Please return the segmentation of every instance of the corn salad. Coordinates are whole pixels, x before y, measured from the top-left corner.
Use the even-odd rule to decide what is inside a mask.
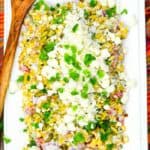
[[[127,13],[127,9],[123,9],[119,14],[115,5],[111,7],[103,4],[96,0],[82,0],[49,6],[42,0],[38,0],[33,6],[25,19],[21,33],[21,39],[20,44],[21,50],[18,62],[21,73],[17,80],[23,95],[22,106],[24,113],[24,117],[20,120],[27,126],[24,130],[28,136],[28,142],[22,150],[118,150],[122,149],[124,144],[129,140],[125,133],[126,129],[124,121],[127,116],[125,109],[125,105],[127,94],[127,85],[124,67],[124,55],[123,40],[127,37],[128,29],[120,19],[120,16]]]

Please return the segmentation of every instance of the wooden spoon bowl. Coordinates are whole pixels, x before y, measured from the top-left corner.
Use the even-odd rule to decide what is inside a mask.
[[[28,11],[32,5],[34,1],[35,0],[11,0],[12,10],[12,18],[10,30],[9,37],[7,43],[5,54],[3,61],[2,68],[0,76],[0,117],[2,117],[2,115],[4,104],[6,94],[8,86],[9,86],[9,82],[11,74],[13,62],[14,62],[15,52],[16,54],[16,48],[18,43],[18,39],[20,34],[21,27],[24,19]]]

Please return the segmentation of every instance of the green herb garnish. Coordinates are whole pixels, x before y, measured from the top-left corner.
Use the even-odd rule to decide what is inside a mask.
[[[94,85],[98,82],[97,81],[96,77],[92,77],[91,79],[90,77],[90,82],[93,86]]]
[[[71,91],[71,95],[78,95],[80,93],[75,89]]]
[[[11,141],[11,139],[5,136],[3,136],[3,141],[7,144],[9,144]]]
[[[50,52],[54,50],[56,44],[54,43],[56,42],[51,42],[47,43],[44,47],[44,49],[46,52]]]
[[[89,87],[88,89],[88,84],[85,84],[83,87],[82,91],[81,89],[81,97],[84,98],[88,98],[88,91]]]
[[[106,98],[107,98],[108,93],[106,92],[108,91],[102,91],[100,94],[101,97]]]
[[[91,131],[95,130],[97,125],[96,126],[96,122],[90,122],[84,127],[87,131]]]
[[[22,122],[24,121],[24,118],[19,118],[19,121]]]
[[[40,92],[44,93],[42,94],[47,94],[47,89],[43,88],[45,89],[40,90]]]
[[[75,54],[77,51],[77,47],[75,45],[71,45],[70,48],[73,54]]]
[[[87,77],[91,77],[91,72],[90,71],[86,69],[87,70],[83,70],[83,74]]]
[[[108,58],[104,60],[106,65],[110,65],[111,61],[110,62],[109,58]]]
[[[84,63],[87,67],[88,66],[92,63],[92,61],[96,60],[96,57],[91,54],[86,54],[84,58]]]
[[[58,91],[59,93],[63,93],[64,92],[64,88],[59,88]]]
[[[36,142],[33,140],[32,139],[28,145],[29,147],[36,146]]]
[[[70,78],[71,78],[76,81],[78,80],[80,76],[79,73],[78,74],[75,70],[71,69],[70,71],[69,69],[69,74]]]
[[[106,14],[107,14],[109,18],[114,17],[117,13],[117,11],[116,6],[113,7],[106,10]]]
[[[46,102],[42,104],[42,108],[47,110],[48,109],[50,108],[50,103],[48,102]]]
[[[74,61],[75,63],[75,56],[72,56],[66,53],[64,55],[64,61],[68,64],[73,64]]]
[[[74,135],[73,140],[73,144],[77,145],[77,144],[85,142],[85,138],[81,132],[78,132]]]
[[[51,11],[55,11],[55,7],[51,6],[50,9]]]
[[[102,132],[100,133],[100,137],[102,141],[103,142],[104,142],[108,139],[109,135],[109,133],[105,132],[104,133]]]
[[[124,9],[121,11],[121,15],[126,14],[128,14],[128,10],[126,9]]]
[[[71,107],[74,112],[76,112],[78,108],[78,106],[76,105],[74,105]]]
[[[20,83],[24,81],[24,75],[20,75],[17,80],[18,83]]]
[[[49,116],[50,118],[51,112],[49,111],[47,111],[43,113],[43,118],[45,122],[49,121]]]
[[[114,144],[107,144],[106,147],[107,145],[107,150],[113,150],[114,146]]]
[[[73,31],[74,33],[77,32],[78,28],[79,28],[79,24],[75,24],[72,29],[72,33]]]
[[[42,50],[41,51],[39,57],[39,59],[43,61],[47,61],[49,57],[48,56],[46,51]]]
[[[39,128],[39,123],[32,123],[32,125],[35,129]]]
[[[40,10],[41,7],[44,6],[44,9],[47,10],[49,9],[48,5],[43,1],[45,0],[39,0],[34,6],[35,11],[36,10]]]
[[[95,7],[97,4],[97,0],[90,0],[90,5],[91,7]]]
[[[61,16],[59,16],[55,18],[54,17],[53,22],[55,24],[62,24],[64,22],[64,18]]]
[[[31,85],[30,88],[31,90],[36,89],[37,89],[36,85],[34,84],[35,85]]]
[[[105,72],[103,70],[99,70],[98,69],[97,74],[100,79],[104,77],[105,76]]]
[[[66,84],[67,83],[69,82],[69,79],[66,77],[64,77],[63,80]]]
[[[90,14],[89,13],[87,10],[84,10],[84,18],[87,19],[88,19]]]
[[[70,47],[70,45],[69,44],[65,44],[64,47],[65,49],[69,49]]]

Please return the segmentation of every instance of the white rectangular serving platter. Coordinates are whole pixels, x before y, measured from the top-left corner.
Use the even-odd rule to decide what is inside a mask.
[[[145,33],[145,16],[144,12],[145,12],[144,6],[145,0],[116,0],[120,3],[123,3],[123,7],[128,9],[129,17],[125,17],[128,19],[133,15],[136,19],[136,24],[130,28],[128,39],[125,41],[124,46],[126,49],[127,53],[125,62],[126,70],[129,79],[135,82],[136,85],[130,89],[129,95],[129,99],[127,103],[126,107],[129,117],[126,119],[127,133],[129,137],[129,142],[124,146],[123,150],[148,150],[147,143],[147,109],[146,86],[146,66]],[[4,145],[4,150],[22,150],[22,147],[27,143],[26,136],[22,131],[24,128],[23,124],[19,122],[19,118],[23,115],[21,105],[22,100],[21,97],[21,93],[17,92],[14,94],[10,94],[10,87],[7,93],[4,111],[4,135],[12,139],[11,143]],[[11,11],[10,0],[5,0],[5,46],[8,37],[9,29],[11,18]],[[13,67],[12,74],[10,82],[15,82],[19,71],[18,70],[17,58],[19,54],[20,49],[18,47]],[[64,1],[65,0],[55,0],[56,3]],[[45,0],[50,2],[54,2],[53,0]],[[101,0],[106,1],[108,0]]]

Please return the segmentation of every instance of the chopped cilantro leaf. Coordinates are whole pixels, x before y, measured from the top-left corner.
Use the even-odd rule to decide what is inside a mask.
[[[64,88],[59,88],[58,91],[59,93],[63,93],[64,92]]]
[[[126,14],[128,14],[128,10],[126,9],[124,9],[121,11],[121,15]]]
[[[76,112],[78,108],[78,106],[76,105],[74,105],[71,107],[74,112]]]
[[[69,79],[66,77],[64,77],[63,80],[66,84],[67,83],[69,82]]]
[[[83,70],[83,73],[86,77],[90,77],[91,76],[91,72],[90,71],[86,69],[87,70]]]
[[[27,81],[30,81],[30,76],[28,74],[27,79]]]
[[[58,3],[55,5],[58,7],[60,7],[60,4]]]
[[[92,77],[91,79],[90,77],[90,82],[93,86],[94,85],[98,82],[97,81],[96,77]]]
[[[95,7],[97,4],[97,0],[90,0],[90,5],[91,7]]]
[[[73,54],[77,52],[77,47],[75,45],[71,45],[70,47]]]
[[[50,52],[54,50],[56,44],[54,43],[56,42],[51,42],[47,43],[44,47],[44,49],[46,52]]]
[[[36,146],[36,142],[33,140],[32,139],[28,145],[29,147]]]
[[[77,132],[77,134],[76,132],[73,138],[73,144],[77,145],[77,144],[85,142],[85,138],[81,132]]]
[[[47,94],[47,89],[43,88],[45,89],[43,89],[39,91],[45,94]]]
[[[49,81],[51,82],[60,81],[61,78],[60,73],[56,73],[56,75],[51,77],[50,77]]]
[[[104,142],[108,139],[109,134],[106,132],[105,133],[101,132],[100,135],[100,137],[103,143]]]
[[[107,144],[106,147],[107,145],[107,150],[113,150],[114,146],[114,144]]]
[[[73,31],[74,33],[77,32],[78,28],[79,28],[79,24],[75,24],[72,29],[72,33]]]
[[[104,77],[105,76],[105,72],[103,70],[99,70],[98,69],[97,74],[100,79]]]
[[[107,93],[108,95],[107,91],[103,91],[100,93],[101,97],[106,98],[107,98]]]
[[[92,63],[92,61],[96,60],[96,57],[91,54],[86,54],[84,58],[84,63],[87,67],[88,66]]]
[[[66,53],[64,55],[64,61],[68,64],[73,64],[71,63],[75,62],[75,57],[70,55]]]
[[[43,61],[47,61],[49,57],[48,56],[46,51],[42,50],[41,51],[39,57],[39,59]]]
[[[80,93],[75,89],[71,91],[71,95],[78,95]]]
[[[24,75],[20,75],[17,80],[18,84],[19,83],[24,81]]]
[[[59,81],[60,81],[61,78],[60,73],[56,73],[56,80]]]
[[[108,58],[104,60],[106,65],[110,65],[111,61],[110,62],[109,58]]]
[[[84,18],[87,19],[89,18],[89,12],[86,10],[84,10]]]
[[[70,47],[70,45],[66,44],[64,46],[65,49],[69,49]]]
[[[35,11],[36,10],[40,10],[41,6],[44,6],[44,9],[47,10],[49,9],[48,5],[43,1],[45,0],[39,0],[34,6]]]
[[[55,7],[51,6],[50,9],[51,11],[55,11]]]
[[[81,70],[81,67],[79,62],[77,61],[73,62],[72,64],[76,69]]]
[[[32,126],[37,129],[38,127],[39,129],[39,123],[32,123]]]
[[[88,89],[88,84],[85,84],[83,87],[82,91],[81,89],[81,97],[84,98],[88,98],[88,91],[89,87]]]
[[[109,18],[114,17],[117,13],[116,6],[113,7],[106,10],[106,14],[107,14]]]
[[[75,70],[71,69],[70,71],[69,69],[69,74],[70,78],[71,78],[76,81],[78,80],[80,76]]]
[[[22,122],[24,121],[24,118],[19,118],[19,121]]]
[[[64,18],[61,16],[59,16],[55,18],[54,17],[53,22],[55,24],[62,24],[64,22]]]
[[[94,122],[89,122],[85,127],[85,128],[87,131],[91,131],[96,129],[96,123]]]
[[[50,118],[51,112],[49,111],[47,111],[43,113],[43,118],[45,122],[49,121],[49,116]]]
[[[11,141],[11,139],[5,136],[3,136],[3,141],[7,144],[9,144]]]
[[[42,108],[45,109],[49,109],[50,107],[50,103],[48,102],[46,102],[42,104]]]
[[[53,77],[50,77],[49,81],[51,82],[55,82],[56,81],[56,77],[55,76],[51,76]]]
[[[36,85],[34,84],[30,86],[31,91],[33,89],[37,89]]]
[[[34,6],[35,11],[36,10],[40,10],[41,6],[44,4],[44,0],[39,0]]]

